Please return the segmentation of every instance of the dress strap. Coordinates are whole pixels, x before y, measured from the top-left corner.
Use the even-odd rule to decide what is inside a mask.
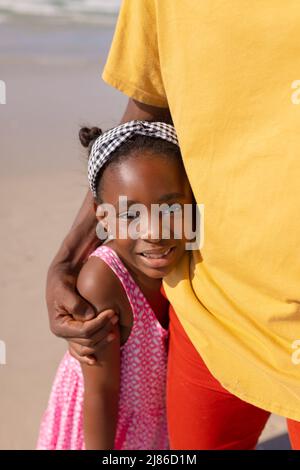
[[[118,278],[122,284],[127,296],[131,306],[134,318],[141,317],[140,316],[145,309],[151,309],[154,315],[152,308],[139,287],[133,279],[127,268],[126,268],[117,254],[113,249],[107,246],[99,246],[95,251],[90,254],[90,256],[96,256],[102,259],[112,270]]]

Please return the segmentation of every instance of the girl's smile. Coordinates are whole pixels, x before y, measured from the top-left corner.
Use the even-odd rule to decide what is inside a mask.
[[[167,247],[157,247],[151,250],[146,250],[138,254],[141,258],[143,263],[145,263],[145,266],[155,269],[160,268],[166,268],[173,263],[174,256],[176,256],[176,246],[171,246]]]

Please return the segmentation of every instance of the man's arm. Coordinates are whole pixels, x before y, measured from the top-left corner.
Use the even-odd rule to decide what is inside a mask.
[[[131,120],[152,120],[164,122],[172,124],[172,118],[170,112],[168,108],[162,108],[145,104],[132,99],[129,99],[125,112],[122,118],[121,123],[127,122]]]
[[[117,320],[117,316],[110,309],[95,318],[96,312],[94,308],[77,293],[76,286],[76,281],[84,260],[87,256],[99,243],[95,232],[97,222],[94,211],[92,194],[89,190],[71,228],[49,268],[47,278],[46,297],[51,331],[57,336],[72,340],[74,347],[77,343],[76,349],[71,347],[72,354],[83,363],[93,364],[94,360],[91,356],[96,344],[106,344],[114,338],[112,331]],[[136,119],[141,120],[154,120],[172,123],[169,109],[148,105],[129,99],[125,112],[122,118],[121,123]]]

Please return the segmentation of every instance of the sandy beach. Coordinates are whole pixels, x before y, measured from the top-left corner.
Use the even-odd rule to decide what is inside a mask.
[[[102,82],[101,73],[113,33],[113,28],[89,25],[50,25],[19,21],[8,25],[1,25],[0,56],[0,79],[6,81],[7,93],[7,104],[0,107],[0,129],[1,155],[0,192],[1,196],[0,213],[2,228],[0,237],[3,248],[1,258],[0,301],[1,305],[0,338],[6,345],[6,365],[0,365],[0,449],[31,449],[35,446],[40,418],[46,403],[56,367],[66,347],[65,342],[54,337],[49,331],[44,296],[46,271],[50,261],[71,224],[87,190],[86,166],[85,153],[78,141],[78,129],[83,124],[96,124],[105,129],[117,124],[125,106],[126,98]]]
[[[7,103],[0,106],[0,139],[1,157],[0,190],[1,243],[0,306],[0,338],[6,345],[6,364],[0,366],[0,449],[34,449],[36,441],[40,418],[45,407],[56,367],[66,347],[65,342],[53,336],[49,330],[44,295],[46,271],[50,261],[71,224],[87,190],[85,153],[80,147],[77,136],[81,124],[97,125],[105,129],[117,124],[124,110],[126,98],[102,82],[101,73],[113,34],[113,27],[107,25],[51,23],[20,19],[0,25],[0,79],[5,81],[7,89]],[[260,449],[285,449],[288,445],[284,419],[274,416],[270,421],[261,439]]]

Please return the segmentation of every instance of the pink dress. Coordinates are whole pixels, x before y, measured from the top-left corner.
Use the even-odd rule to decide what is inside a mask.
[[[114,251],[105,245],[96,249],[90,256],[97,256],[107,263],[121,281],[130,303],[133,314],[133,325],[129,338],[121,348],[121,379],[117,428],[114,449],[141,450],[169,449],[168,442],[165,399],[166,393],[166,376],[168,332],[161,326],[148,302],[128,271]],[[57,371],[47,408],[42,419],[37,448],[47,450],[79,450],[84,449],[83,424],[83,378],[79,362],[67,352],[61,362]]]

